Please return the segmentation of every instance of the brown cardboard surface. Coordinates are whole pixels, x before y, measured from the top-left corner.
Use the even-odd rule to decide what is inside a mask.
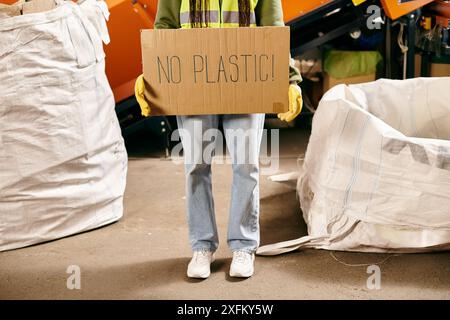
[[[421,75],[421,55],[419,54],[415,54],[415,77],[420,77]]]
[[[23,14],[26,14],[35,13],[48,11],[54,8],[55,8],[56,5],[54,0],[34,0],[32,1],[23,3]]]
[[[450,64],[431,63],[430,66],[430,77],[449,77],[450,75]],[[415,77],[421,77],[421,62],[422,57],[420,54],[416,54],[415,57]]]
[[[449,77],[450,75],[450,64],[444,64],[432,63],[430,69],[430,76],[433,77]]]
[[[353,84],[357,84],[375,81],[376,79],[376,75],[375,73],[367,75],[350,77],[344,78],[340,78],[338,79],[333,77],[326,73],[324,73],[324,92],[328,91],[328,90],[337,85],[342,84],[346,84],[348,85]]]
[[[179,115],[214,114],[280,113],[288,110],[289,62],[289,27],[259,27],[257,28],[221,28],[161,30],[142,30],[141,37],[144,77],[146,81],[146,97],[152,107],[152,114]]]
[[[0,18],[5,18],[10,17],[17,16],[21,15],[21,9],[19,6],[15,5],[11,5],[1,4],[0,2]]]

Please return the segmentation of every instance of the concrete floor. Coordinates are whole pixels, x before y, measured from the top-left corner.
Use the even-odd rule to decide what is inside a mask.
[[[129,144],[130,152],[128,183],[125,198],[125,211],[123,219],[116,223],[100,229],[36,246],[0,253],[0,299],[450,299],[450,253],[395,255],[334,252],[335,258],[347,264],[375,264],[388,258],[381,266],[381,290],[369,290],[366,285],[368,274],[365,266],[351,267],[337,261],[327,251],[307,250],[275,257],[257,257],[255,275],[246,281],[229,278],[227,274],[230,262],[230,253],[226,246],[226,231],[231,178],[229,165],[217,165],[213,167],[213,174],[217,221],[221,238],[221,246],[217,253],[218,260],[213,264],[211,278],[201,281],[188,279],[185,274],[190,255],[185,218],[184,179],[183,167],[146,151],[148,143],[137,138]],[[305,234],[305,226],[302,220],[296,193],[289,185],[272,182],[263,176],[261,180],[261,234],[262,244],[295,238]],[[297,169],[297,157],[304,153],[309,133],[304,129],[284,129],[281,134],[281,147],[280,172],[289,172]],[[69,265],[78,265],[81,269],[81,290],[67,290],[66,285],[67,275],[66,270]]]

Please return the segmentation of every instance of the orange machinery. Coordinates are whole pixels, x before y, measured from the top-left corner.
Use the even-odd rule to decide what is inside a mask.
[[[282,0],[283,9],[284,15],[284,20],[287,22],[291,21],[313,11],[318,8],[324,5],[331,3],[334,0],[309,0],[305,1],[291,0]]]
[[[443,0],[436,0],[436,2],[434,3],[429,7],[430,11],[434,13],[436,21],[436,24],[440,25],[443,28],[448,29],[450,26],[450,2],[447,2]]]
[[[153,0],[106,0],[110,11],[110,18],[108,22],[108,27],[111,40],[110,44],[105,46],[106,58],[106,72],[111,86],[117,103],[133,95],[134,91],[134,82],[138,75],[142,73],[140,41],[140,30],[143,29],[153,28],[154,20],[156,15],[157,1]]]
[[[434,1],[435,0],[421,0],[407,1],[403,1],[399,3],[399,0],[381,0],[382,5],[385,12],[387,16],[393,20],[395,20],[405,15]]]

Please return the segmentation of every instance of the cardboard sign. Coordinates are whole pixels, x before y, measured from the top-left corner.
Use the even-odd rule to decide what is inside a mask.
[[[217,28],[162,30],[142,30],[141,37],[144,77],[146,81],[146,97],[152,109],[152,115],[246,114],[253,113],[276,113],[288,111],[289,61],[289,27],[259,27],[257,28]]]

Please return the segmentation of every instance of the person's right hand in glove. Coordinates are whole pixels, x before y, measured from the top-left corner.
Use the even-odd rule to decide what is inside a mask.
[[[283,121],[289,122],[293,120],[300,114],[302,109],[303,103],[301,88],[296,84],[291,84],[289,87],[289,111],[282,113],[278,114],[278,118],[282,120]]]
[[[150,106],[146,100],[144,95],[145,89],[145,82],[143,74],[142,74],[136,79],[135,88],[135,96],[138,103],[141,109],[141,111],[142,115],[146,117],[150,116],[151,112],[151,110]]]

